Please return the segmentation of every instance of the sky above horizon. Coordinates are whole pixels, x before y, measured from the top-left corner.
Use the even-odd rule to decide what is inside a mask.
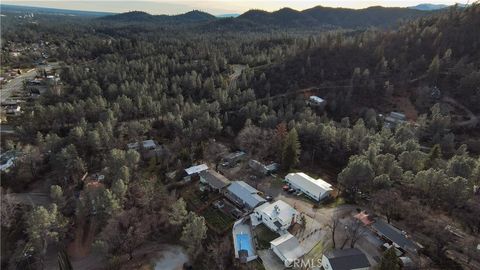
[[[404,0],[369,0],[365,1],[357,0],[325,0],[321,1],[307,0],[265,0],[261,1],[255,0],[211,0],[203,1],[181,0],[156,0],[126,1],[104,0],[100,1],[82,0],[52,0],[48,1],[42,0],[32,0],[28,1],[18,0],[2,0],[2,4],[10,4],[41,7],[93,11],[113,12],[118,13],[136,10],[143,11],[153,14],[177,14],[187,12],[195,9],[204,11],[216,15],[234,13],[242,13],[251,9],[260,9],[269,11],[273,11],[285,7],[301,10],[310,8],[318,5],[330,7],[341,7],[358,9],[373,6],[398,7],[403,7],[414,6],[423,3],[428,3],[452,5],[456,3],[465,3],[468,1],[459,1],[437,0],[430,2],[426,1]]]

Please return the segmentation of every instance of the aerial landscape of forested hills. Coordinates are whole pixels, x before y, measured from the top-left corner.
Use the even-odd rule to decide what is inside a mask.
[[[381,27],[393,26],[401,20],[405,20],[432,14],[432,11],[427,11],[405,8],[395,8],[373,7],[358,10],[342,8],[331,8],[319,6],[301,11],[285,8],[273,12],[269,12],[260,10],[250,10],[234,18],[218,18],[205,12],[197,11],[189,12],[185,14],[169,16],[165,15],[151,15],[145,12],[135,11],[107,16],[99,19],[103,20],[136,23],[154,23],[162,24],[177,23],[191,23],[193,22],[202,23],[209,22],[203,26],[204,28],[216,30],[218,28],[227,25],[230,30],[246,25],[254,30],[258,28],[303,28],[334,27],[359,28],[372,26]]]
[[[403,8],[372,7],[361,9],[314,7],[301,11],[285,8],[273,12],[252,9],[234,18],[220,18],[199,10],[175,15],[154,15],[141,11],[109,14],[10,6],[1,10],[1,124],[1,268],[12,269],[286,269],[342,268],[334,261],[348,264],[350,268],[387,270],[408,269],[480,269],[480,3],[451,6],[432,11]]]

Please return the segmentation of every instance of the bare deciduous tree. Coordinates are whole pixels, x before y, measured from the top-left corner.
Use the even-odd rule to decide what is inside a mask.
[[[1,197],[1,223],[2,227],[9,228],[15,223],[16,217],[16,211],[18,206],[8,194],[2,194]]]
[[[355,219],[350,221],[349,221],[347,225],[345,225],[346,238],[341,247],[342,250],[347,243],[349,239],[350,241],[350,247],[354,249],[356,242],[365,236],[366,232],[365,228],[363,227],[361,222]]]
[[[335,233],[337,228],[340,223],[340,216],[337,211],[332,216],[329,224],[328,225],[329,229],[330,227],[332,240],[333,245],[333,249],[335,249],[336,245],[335,238]]]

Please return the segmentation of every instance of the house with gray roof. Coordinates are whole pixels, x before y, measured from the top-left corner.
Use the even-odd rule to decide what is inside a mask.
[[[254,188],[243,181],[233,181],[227,188],[225,194],[226,197],[238,205],[249,209],[253,209],[258,206],[266,202],[264,198],[259,195],[259,191]]]
[[[400,112],[390,112],[390,114],[385,117],[384,121],[384,125],[389,128],[394,128],[399,125],[407,121],[405,114]]]
[[[200,178],[200,182],[201,184],[200,189],[203,190],[209,189],[214,191],[218,191],[222,190],[228,186],[228,185],[232,182],[223,175],[213,170],[209,169],[207,170],[201,171],[199,174]]]
[[[403,232],[392,225],[388,223],[382,219],[376,219],[375,223],[371,224],[372,229],[381,237],[391,242],[396,248],[400,248],[405,251],[409,251],[415,253],[417,252],[418,247],[412,240],[408,238],[405,232]]]
[[[371,264],[369,262],[365,254],[356,248],[351,248],[349,249],[337,249],[329,251],[324,253],[322,259],[322,265],[325,270],[366,270],[370,269]]]
[[[288,267],[292,266],[293,263],[305,254],[305,250],[301,247],[297,238],[288,232],[271,241],[270,243],[272,251],[283,261],[285,266]]]
[[[148,139],[150,140],[138,141],[140,142],[134,142],[127,144],[127,148],[130,149],[135,150],[140,153],[141,157],[146,160],[148,159],[155,158],[160,158],[166,154],[167,153],[166,149],[163,145],[159,145],[155,140]]]
[[[242,151],[237,151],[226,155],[223,159],[223,161],[222,166],[227,167],[232,167],[234,166],[239,162],[246,157],[246,153]]]

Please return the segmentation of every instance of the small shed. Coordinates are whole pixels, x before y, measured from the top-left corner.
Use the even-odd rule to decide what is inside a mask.
[[[235,166],[236,164],[246,157],[246,153],[242,151],[237,151],[232,153],[231,153],[224,157],[223,160],[222,166],[229,167]]]
[[[196,180],[199,179],[199,173],[208,169],[208,165],[204,164],[199,164],[201,165],[196,165],[185,169],[186,176],[182,179],[184,179],[184,181],[188,182],[192,180]]]

